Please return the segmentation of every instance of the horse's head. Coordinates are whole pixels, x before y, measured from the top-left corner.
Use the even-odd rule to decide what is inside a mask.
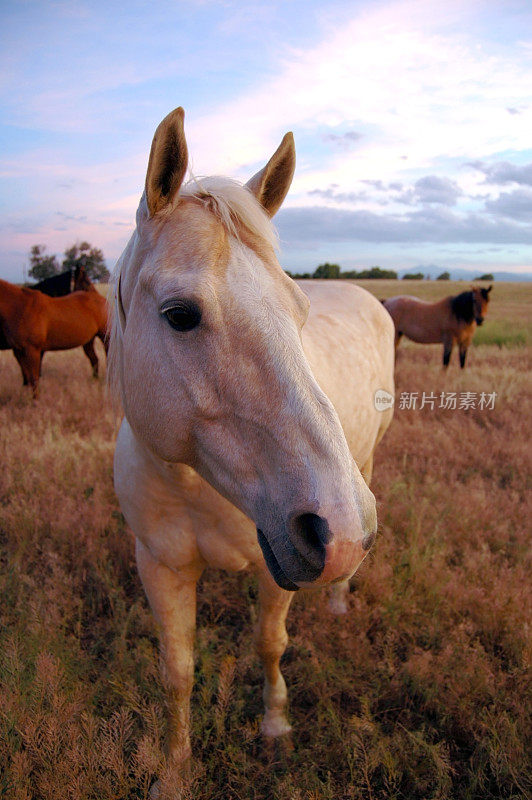
[[[74,277],[74,281],[73,290],[78,291],[82,290],[84,291],[88,291],[92,289],[93,285],[86,273],[85,267],[81,266],[77,266],[75,270]]]
[[[278,584],[289,590],[344,579],[354,573],[374,538],[376,525],[375,502],[351,456],[336,411],[314,379],[302,348],[301,331],[308,313],[308,299],[280,267],[275,254],[276,237],[270,219],[282,203],[290,185],[295,165],[293,135],[287,134],[268,164],[243,187],[230,179],[211,178],[182,185],[188,162],[182,109],[176,109],[159,125],[152,144],[144,192],[137,214],[137,228],[117,266],[116,302],[111,365],[128,421],[140,442],[162,461],[188,464],[256,523],[259,542],[269,569]]]
[[[488,304],[490,299],[489,295],[492,289],[492,284],[487,288],[472,287],[473,303],[474,315],[477,325],[482,325],[487,312]]]

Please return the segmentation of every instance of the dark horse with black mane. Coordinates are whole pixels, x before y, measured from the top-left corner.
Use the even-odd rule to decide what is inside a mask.
[[[395,330],[395,344],[396,350],[403,335],[415,342],[427,344],[442,343],[444,348],[443,355],[443,367],[448,366],[453,347],[456,343],[459,347],[460,365],[462,369],[465,365],[467,350],[472,340],[477,325],[482,325],[487,311],[492,285],[486,289],[475,287],[456,296],[450,296],[434,303],[430,303],[408,295],[397,296],[381,301],[394,320]]]
[[[67,295],[74,291],[83,290],[87,290],[91,284],[88,278],[84,267],[77,266],[73,269],[66,270],[63,272],[45,279],[35,284],[27,285],[27,288],[40,291],[52,297],[58,297]]]

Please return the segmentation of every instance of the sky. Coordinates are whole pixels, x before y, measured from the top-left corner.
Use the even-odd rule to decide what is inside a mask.
[[[238,2],[231,0],[131,0],[126,4],[112,0],[0,0],[0,277],[16,282],[23,280],[31,246],[39,243],[60,257],[71,244],[85,240],[102,249],[111,269],[131,234],[155,127],[172,108],[183,105],[191,168],[195,175],[224,174],[245,182],[267,162],[288,129],[294,133],[298,163],[292,187],[275,219],[280,237],[280,264],[293,272],[312,272],[323,261],[339,263],[344,270],[378,266],[404,271],[456,271],[532,273],[532,3],[528,0],[400,0],[396,2],[289,0]]]

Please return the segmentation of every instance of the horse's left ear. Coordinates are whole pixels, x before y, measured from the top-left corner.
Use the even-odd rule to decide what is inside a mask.
[[[184,133],[184,111],[182,107],[178,107],[164,118],[157,128],[153,140],[150,153],[146,178],[146,198],[150,216],[154,215],[172,202],[180,188],[186,173],[188,165],[188,151]]]
[[[248,189],[252,192],[270,217],[276,213],[282,204],[290,187],[295,169],[295,148],[293,135],[290,131],[284,137],[280,145],[265,167],[250,179],[246,185]]]

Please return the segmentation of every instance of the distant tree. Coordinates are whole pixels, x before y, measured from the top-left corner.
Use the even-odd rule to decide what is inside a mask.
[[[375,266],[369,269],[357,271],[355,270],[344,272],[339,277],[349,279],[397,279],[398,277],[397,272],[392,270],[384,270],[377,266]]]
[[[396,271],[392,270],[385,270],[377,266],[375,266],[367,270],[365,270],[360,273],[360,278],[379,279],[397,279],[398,275]]]
[[[447,271],[446,271],[437,276],[436,280],[450,280],[450,273]]]
[[[487,273],[475,278],[472,280],[489,281],[494,281],[495,279],[492,273]]]
[[[319,278],[336,279],[340,277],[341,270],[339,264],[333,264],[326,262],[326,263],[319,265],[313,274],[313,278]]]
[[[100,249],[93,247],[86,241],[73,245],[65,251],[65,257],[62,265],[64,270],[69,269],[74,269],[78,267],[84,267],[87,275],[91,280],[98,281],[107,281],[111,275],[105,264],[103,253]]]
[[[43,245],[35,245],[31,247],[29,259],[30,261],[30,267],[28,271],[28,277],[38,282],[47,278],[54,276],[60,272],[60,266],[55,255],[49,255],[45,254],[46,247]]]
[[[377,279],[397,279],[398,276],[396,272],[392,270],[385,270],[379,267],[373,267],[368,270],[363,270],[360,274],[362,278]]]
[[[424,275],[423,273],[407,273],[402,276],[403,281],[404,280],[423,280],[425,276]]]

